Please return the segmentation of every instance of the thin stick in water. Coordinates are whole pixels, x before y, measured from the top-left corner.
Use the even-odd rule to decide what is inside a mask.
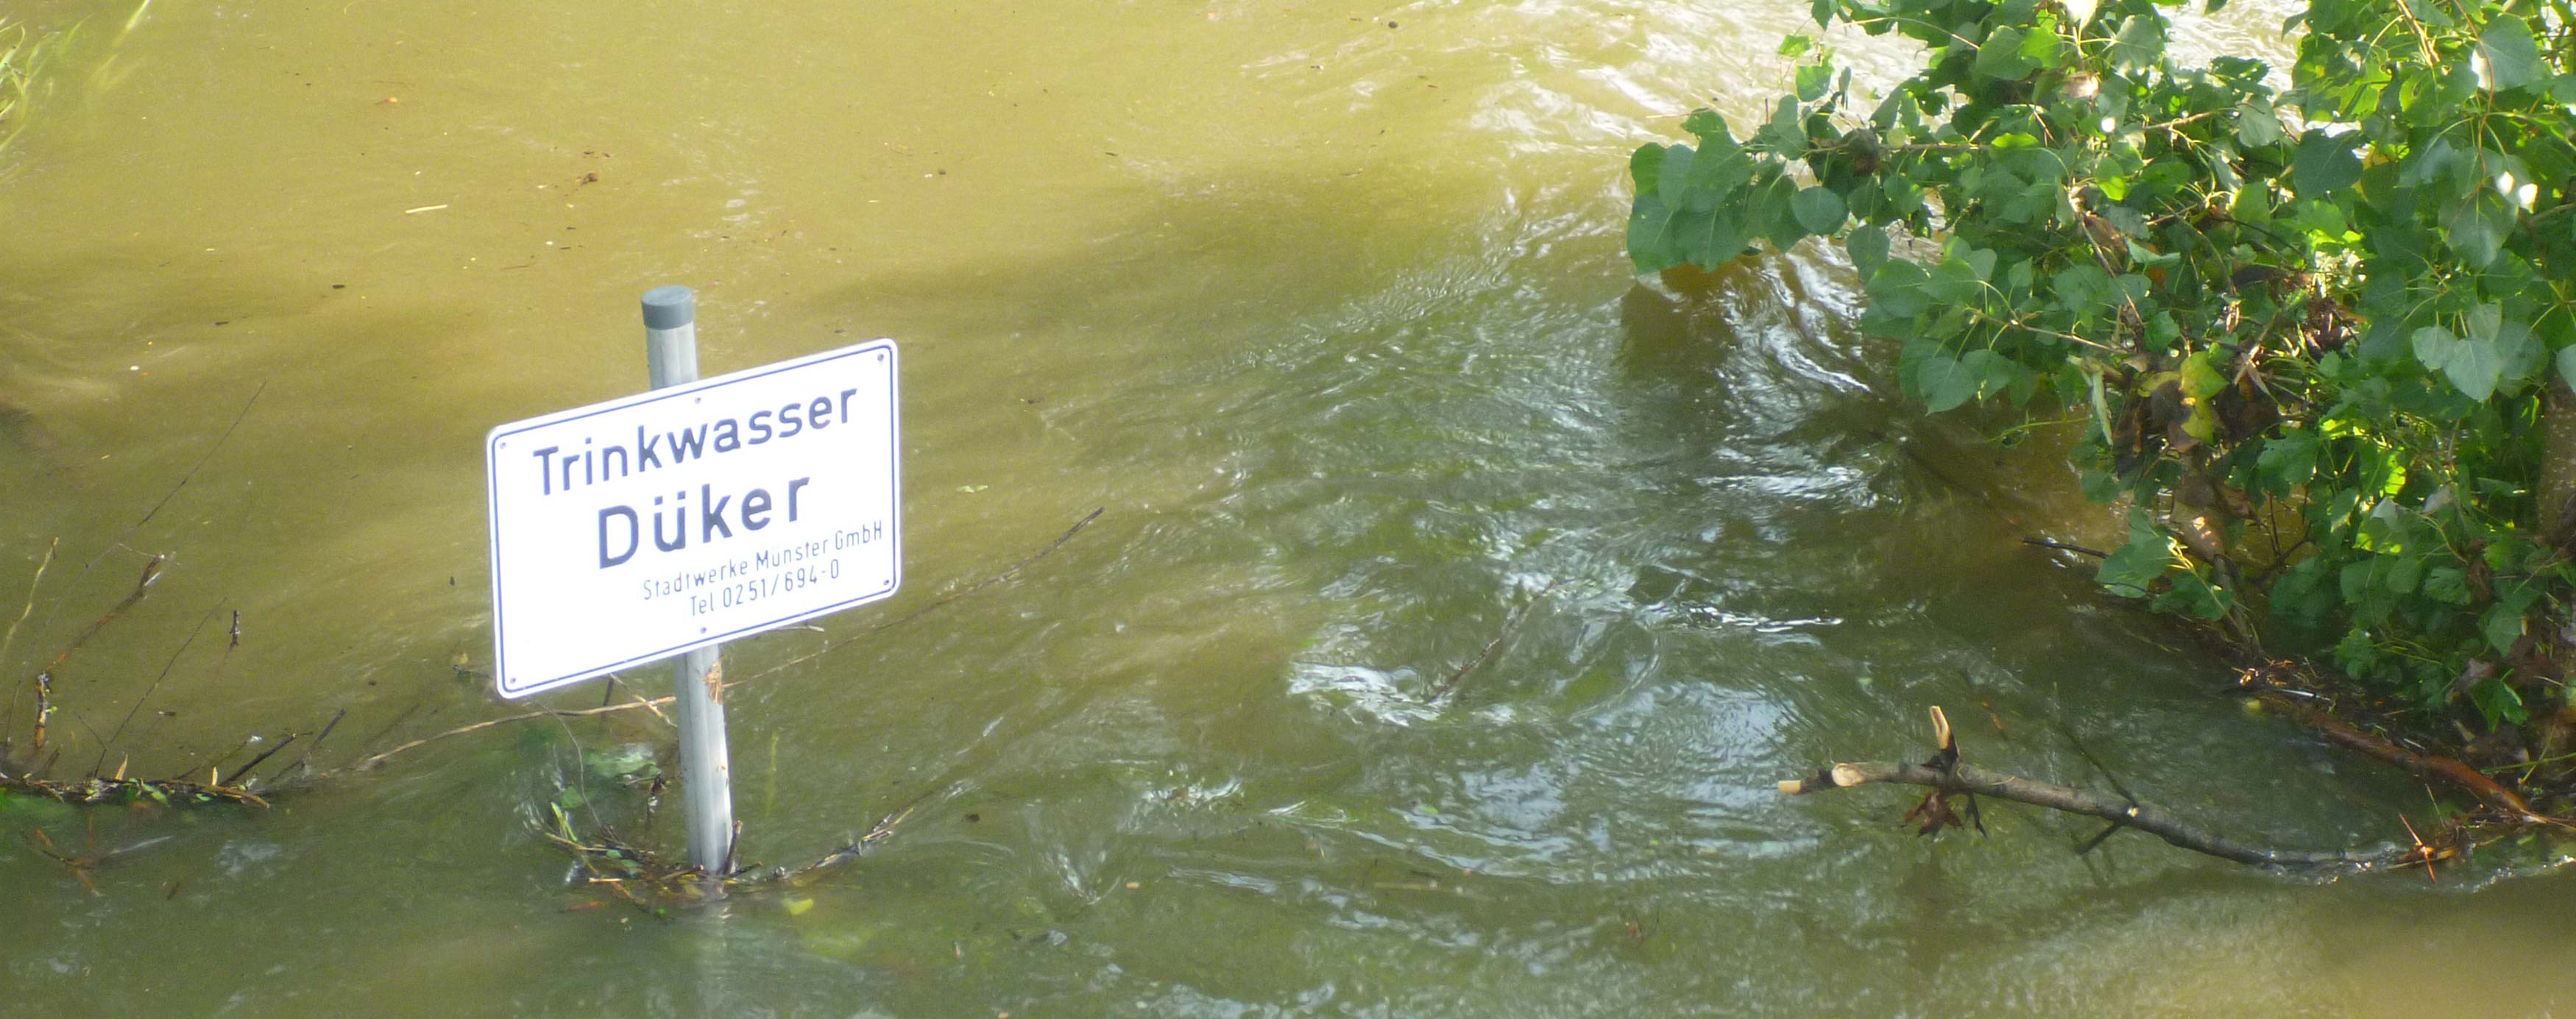
[[[42,579],[54,558],[61,539],[57,537],[50,543],[31,580],[28,599],[21,612],[11,624],[5,635],[0,637],[0,663],[4,663],[9,649],[14,643],[14,638],[20,627],[31,614]]]
[[[264,393],[267,383],[263,381],[224,431],[181,479],[141,518],[129,526],[87,563],[72,583],[76,587],[111,551],[125,546],[126,540],[159,513],[211,459],[223,447]],[[48,620],[41,630],[50,634],[59,603],[54,611],[49,611]],[[156,570],[158,561],[167,557],[156,555]]]
[[[101,763],[108,750],[120,737],[134,716],[156,691],[172,670],[177,662],[220,609],[210,610],[171,657],[161,671],[116,726],[101,749]]]

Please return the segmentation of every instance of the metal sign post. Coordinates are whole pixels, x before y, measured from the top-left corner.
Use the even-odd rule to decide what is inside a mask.
[[[485,437],[493,590],[494,677],[502,697],[522,698],[609,673],[672,660],[691,862],[715,876],[729,868],[734,835],[719,645],[890,597],[901,580],[901,460],[898,349],[883,338],[701,380],[695,348],[694,295],[684,286],[664,286],[642,295],[650,391],[497,426]]]
[[[675,708],[680,750],[680,767],[691,862],[709,875],[722,878],[730,864],[735,830],[731,803],[729,762],[719,643],[691,650],[674,658]],[[650,388],[658,390],[699,380],[695,341],[693,292],[685,286],[667,285],[646,292],[642,298]]]

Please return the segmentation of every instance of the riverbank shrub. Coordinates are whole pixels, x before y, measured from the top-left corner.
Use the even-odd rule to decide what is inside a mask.
[[[1884,94],[1865,94],[1828,51],[1803,35],[1785,41],[1795,79],[1761,122],[1736,125],[1703,108],[1682,123],[1691,140],[1637,150],[1627,248],[1640,272],[1728,263],[1763,242],[1782,249],[1813,236],[1839,243],[1867,291],[1867,332],[1903,341],[1897,376],[1930,413],[1995,403],[2083,421],[2075,455],[2088,495],[2129,507],[2128,539],[2098,562],[2104,588],[2207,623],[2245,646],[2303,653],[2421,712],[2502,726],[2565,713],[2575,486],[2576,314],[2568,298],[2576,241],[2576,89],[2570,0],[2313,0],[2284,26],[2299,44],[2285,84],[2266,62],[2228,55],[2186,64],[2170,50],[2170,5],[2148,0],[1814,0],[1814,19],[1920,42],[1920,66]]]

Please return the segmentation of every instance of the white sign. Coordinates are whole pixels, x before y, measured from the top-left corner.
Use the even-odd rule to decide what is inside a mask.
[[[896,349],[891,339],[877,341],[505,425],[486,437],[496,648],[494,671],[500,694],[511,699],[888,597],[901,582],[899,428]]]

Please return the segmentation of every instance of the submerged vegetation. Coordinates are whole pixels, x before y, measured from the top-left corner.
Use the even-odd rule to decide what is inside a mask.
[[[2081,428],[2073,455],[2088,496],[2127,508],[2127,542],[2089,554],[2107,591],[2202,623],[2247,652],[2316,663],[2295,686],[2375,707],[2389,724],[2538,788],[2561,787],[2576,770],[2576,715],[2569,698],[2571,584],[2576,584],[2576,313],[2568,299],[2576,253],[2576,9],[2564,2],[2315,0],[2283,26],[2299,39],[2286,90],[2266,62],[2229,55],[2186,66],[2169,50],[2170,4],[2146,0],[1815,0],[1814,19],[1919,41],[1921,65],[1882,94],[1867,90],[1812,38],[1790,37],[1781,53],[1800,59],[1793,88],[1746,134],[1705,108],[1684,123],[1695,143],[1644,146],[1631,161],[1636,191],[1627,247],[1640,271],[1726,264],[1762,240],[1783,248],[1814,236],[1838,241],[1867,291],[1866,332],[1902,342],[1898,377],[1930,413],[1995,404]]]
[[[0,16],[0,151],[5,151],[26,124],[40,85],[42,72],[53,55],[69,42],[72,31],[46,34],[35,33],[23,22]]]

